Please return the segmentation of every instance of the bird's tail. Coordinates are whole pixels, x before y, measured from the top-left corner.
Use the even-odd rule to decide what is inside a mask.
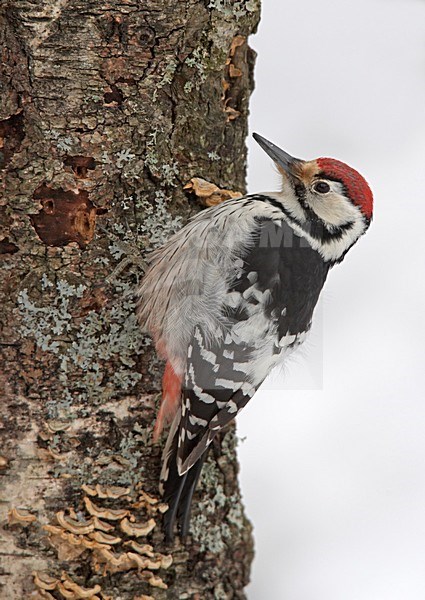
[[[181,476],[178,472],[177,465],[177,455],[180,415],[180,408],[179,413],[176,415],[170,430],[166,445],[164,449],[160,489],[164,500],[168,505],[168,509],[164,516],[163,526],[167,543],[171,543],[174,538],[174,532],[175,524],[178,523],[180,536],[183,539],[187,536],[189,528],[192,498],[206,457],[207,452],[204,452],[191,468]]]

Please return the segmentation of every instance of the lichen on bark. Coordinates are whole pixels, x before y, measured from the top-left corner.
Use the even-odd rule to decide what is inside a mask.
[[[252,85],[253,54],[246,41],[258,22],[259,8],[257,0],[228,1],[172,0],[124,1],[74,0],[5,2],[0,10],[2,66],[0,77],[0,246],[2,301],[0,308],[2,417],[0,423],[0,556],[0,596],[10,598],[82,597],[81,588],[100,598],[242,598],[252,556],[251,529],[241,507],[233,429],[216,442],[198,491],[193,514],[193,533],[187,545],[171,548],[172,564],[159,575],[167,588],[155,585],[140,562],[107,562],[92,547],[95,516],[87,512],[86,488],[120,486],[130,490],[127,496],[101,498],[104,510],[128,510],[137,522],[149,516],[139,498],[144,492],[156,498],[161,448],[150,441],[162,369],[148,337],[140,332],[134,314],[134,292],[144,272],[146,256],[201,207],[195,195],[183,187],[194,177],[210,181],[222,189],[244,191],[248,101]],[[146,538],[155,556],[170,552],[163,543],[158,512],[155,527]],[[89,531],[75,542],[65,524],[89,521]],[[123,537],[118,552],[123,556],[135,539],[115,526]],[[58,553],[58,543],[85,550],[79,554]]]

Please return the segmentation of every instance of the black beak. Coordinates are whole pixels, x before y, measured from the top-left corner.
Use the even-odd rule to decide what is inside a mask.
[[[300,167],[304,161],[293,157],[272,143],[256,133],[252,133],[253,137],[255,140],[267,154],[271,157],[273,161],[289,175],[293,177],[298,177],[297,172],[297,167]]]

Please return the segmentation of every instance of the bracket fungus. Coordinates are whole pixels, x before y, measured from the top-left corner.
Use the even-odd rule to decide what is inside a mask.
[[[9,525],[20,524],[18,525],[26,526],[37,521],[36,516],[32,514],[28,511],[24,509],[18,509],[14,507],[8,512],[8,521]]]
[[[149,516],[157,512],[162,513],[167,507],[160,500],[146,493],[139,486],[135,489],[116,486],[102,486],[98,484],[81,486],[86,495],[82,499],[85,515],[71,507],[56,513],[56,524],[48,524],[43,526],[50,543],[57,551],[59,560],[72,561],[87,551],[93,572],[100,576],[133,570],[137,572],[137,576],[149,585],[164,590],[168,588],[166,582],[159,576],[158,571],[168,569],[173,561],[172,556],[156,552],[151,544],[144,544],[130,538],[138,538],[149,535],[156,526],[155,518],[149,518],[144,523],[136,520],[140,510]],[[75,599],[82,598],[96,599],[99,592],[102,600],[107,598],[98,585],[91,588],[84,588],[72,581],[68,575],[62,574],[61,579],[54,579],[44,574],[36,573],[33,580],[44,598],[51,590],[65,598]],[[95,497],[108,506],[101,506],[93,502],[88,496]],[[124,503],[125,508],[112,508],[109,504]],[[136,496],[137,500],[132,502]]]
[[[214,184],[198,177],[194,177],[182,188],[195,194],[202,204],[209,207],[217,205],[224,201],[229,199],[242,197],[243,193],[221,188]]]

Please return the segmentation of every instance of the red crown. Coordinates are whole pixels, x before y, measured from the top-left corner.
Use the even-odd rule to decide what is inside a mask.
[[[319,158],[317,161],[318,166],[324,174],[341,181],[345,186],[350,197],[354,204],[358,205],[367,218],[371,219],[373,212],[373,194],[366,180],[361,176],[359,172],[342,162],[335,159],[325,158]]]

